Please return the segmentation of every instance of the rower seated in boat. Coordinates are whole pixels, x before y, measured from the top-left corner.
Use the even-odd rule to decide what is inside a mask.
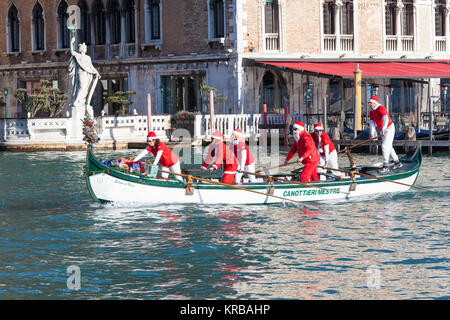
[[[138,155],[137,155],[133,161],[138,161],[145,156],[150,152],[154,155],[155,159],[153,162],[153,165],[161,164],[161,170],[165,171],[169,170],[174,173],[181,174],[180,163],[178,158],[167,145],[160,141],[160,140],[156,135],[154,131],[148,133],[147,138],[148,147],[147,147]],[[161,173],[161,177],[167,179],[170,174],[166,172]],[[175,175],[175,178],[180,181],[184,181],[180,175]]]
[[[206,157],[200,169],[204,171],[209,170],[209,171],[213,171],[217,170],[220,166],[223,166],[223,171],[222,182],[231,184],[236,183],[235,178],[237,167],[237,163],[236,159],[224,142],[224,136],[220,132],[216,131],[211,135],[212,141],[210,145],[209,145]],[[212,162],[212,166],[208,169],[208,168]],[[214,157],[215,157],[215,161],[213,162]]]
[[[319,161],[319,156],[313,140],[309,133],[305,130],[303,122],[297,121],[293,124],[294,143],[289,152],[284,163],[285,166],[289,161],[295,154],[297,152],[299,159],[297,160],[305,165],[300,176],[300,181],[304,182],[319,181],[317,173],[317,165]]]
[[[241,183],[241,180],[243,173],[239,171],[245,171],[251,173],[255,173],[255,161],[254,157],[250,151],[242,135],[242,131],[239,129],[234,129],[231,137],[233,144],[234,154],[237,159],[238,164],[237,171],[235,177],[236,183]],[[255,176],[249,174],[249,182],[258,182]]]

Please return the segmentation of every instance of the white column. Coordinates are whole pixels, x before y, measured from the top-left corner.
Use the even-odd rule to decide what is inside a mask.
[[[341,45],[340,41],[341,31],[341,21],[340,17],[343,4],[342,0],[336,0],[335,3],[335,9],[336,7],[335,14],[335,32],[336,38],[335,36],[336,46],[336,51],[339,52],[341,51]]]
[[[450,49],[450,43],[449,45],[450,39],[450,23],[449,19],[450,13],[450,3],[447,3],[445,10],[445,19],[444,23],[445,27],[446,51],[447,53]]]
[[[402,2],[401,1],[397,1],[396,16],[396,29],[397,47],[397,51],[403,51],[403,49],[401,39],[402,32],[401,27],[401,16],[402,10],[404,6]]]

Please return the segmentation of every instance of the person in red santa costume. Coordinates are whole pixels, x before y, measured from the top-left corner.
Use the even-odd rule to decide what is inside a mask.
[[[287,165],[289,161],[295,154],[297,152],[299,159],[297,160],[305,165],[300,176],[300,180],[303,182],[319,181],[317,173],[317,165],[319,161],[319,156],[313,140],[311,136],[306,132],[304,124],[300,121],[296,121],[293,126],[294,143],[289,152],[283,165]]]
[[[154,131],[148,133],[147,138],[148,147],[145,148],[140,154],[135,157],[133,161],[138,161],[145,156],[150,152],[152,153],[155,158],[153,165],[161,164],[161,170],[167,171],[168,170],[175,173],[181,174],[180,163],[178,158],[167,145],[162,142],[157,137]],[[167,179],[169,175],[168,173],[162,173],[160,177]],[[178,175],[174,175],[177,180],[183,181],[182,177]]]
[[[237,159],[238,166],[237,170],[235,177],[236,183],[240,183],[243,173],[238,171],[244,171],[248,172],[255,173],[255,160],[246,143],[245,142],[241,129],[234,129],[234,130],[231,136],[231,139],[233,143],[234,154]],[[249,175],[249,181],[253,183],[258,181],[254,175]]]
[[[389,171],[388,165],[389,163],[389,158],[392,157],[395,167],[400,167],[402,166],[396,153],[393,147],[393,142],[395,134],[395,127],[385,107],[380,104],[378,100],[377,96],[372,96],[369,100],[369,107],[371,107],[369,124],[370,128],[370,133],[371,137],[376,137],[376,128],[381,132],[382,142],[383,167],[381,171],[385,172]]]
[[[319,154],[319,165],[328,168],[332,169],[334,168],[339,169],[337,152],[334,145],[329,136],[325,131],[321,123],[318,123],[314,124],[314,131],[311,135],[314,141]],[[318,171],[319,174],[324,172],[325,174],[326,170],[319,168]],[[326,180],[326,177],[324,175],[320,175],[320,180]],[[336,171],[332,171],[333,175],[340,176],[340,174]]]
[[[218,169],[223,164],[223,171],[222,182],[225,183],[232,184],[236,183],[235,178],[237,167],[237,163],[236,159],[224,142],[224,136],[220,132],[216,131],[211,135],[212,141],[210,145],[209,145],[206,157],[200,169],[204,171],[208,170],[210,171],[214,171]],[[211,167],[208,169],[208,166],[212,163]],[[213,162],[214,157],[215,157],[215,161]]]

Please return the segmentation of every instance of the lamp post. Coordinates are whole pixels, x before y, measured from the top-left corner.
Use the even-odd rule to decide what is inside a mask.
[[[6,86],[4,89],[5,105],[4,123],[4,141],[6,141],[6,135],[7,129],[6,131],[7,125],[7,103],[8,89]]]

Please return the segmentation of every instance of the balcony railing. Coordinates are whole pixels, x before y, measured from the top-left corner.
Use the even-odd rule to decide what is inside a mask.
[[[414,36],[402,36],[388,35],[390,36],[386,36],[386,51],[393,52],[407,52],[414,51]]]
[[[324,36],[324,51],[344,51],[349,52],[354,51],[354,36],[352,35],[341,35],[327,34],[325,35]]]
[[[445,52],[446,50],[446,37],[445,37],[440,36],[435,38],[435,51],[438,52]]]
[[[279,34],[277,33],[266,33],[265,36],[265,50],[268,51],[279,51],[280,47],[279,42]]]
[[[336,35],[324,35],[324,50],[327,51],[336,51]]]
[[[403,36],[401,37],[402,49],[404,51],[414,51],[414,36]]]
[[[354,49],[354,39],[353,35],[340,35],[340,50],[343,51],[353,51]]]
[[[397,37],[395,36],[386,36],[386,51],[397,51]]]

